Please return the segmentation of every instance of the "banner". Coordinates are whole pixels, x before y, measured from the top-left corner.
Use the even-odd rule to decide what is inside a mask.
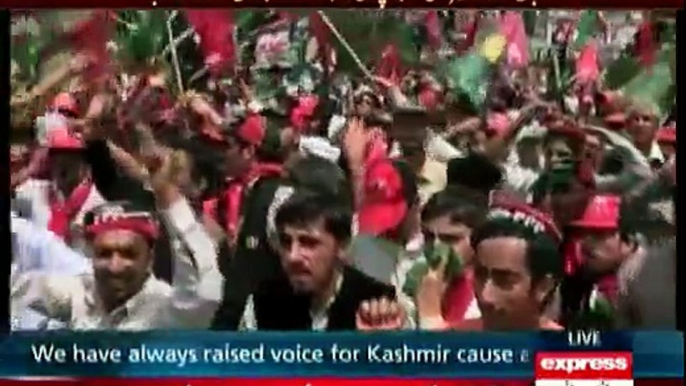
[[[9,335],[0,347],[0,378],[24,376],[77,377],[200,377],[204,378],[247,377],[376,377],[383,375],[411,378],[506,379],[532,379],[535,374],[537,355],[558,355],[563,352],[573,355],[586,355],[590,352],[599,355],[630,355],[633,378],[667,378],[684,377],[683,335],[677,332],[623,333],[578,332],[560,333],[428,333],[406,332],[376,334],[366,333],[232,333],[175,331],[171,332],[124,333],[109,332],[87,333],[17,333]],[[587,358],[557,359],[564,366],[591,365],[598,361]]]

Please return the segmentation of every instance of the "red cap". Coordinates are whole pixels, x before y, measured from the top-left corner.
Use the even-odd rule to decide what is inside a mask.
[[[368,165],[365,177],[364,194],[364,202],[358,214],[359,230],[363,234],[380,235],[397,228],[401,223],[408,212],[408,206],[403,193],[403,183],[400,173],[390,160],[384,159],[372,163]]]
[[[657,140],[659,143],[672,144],[676,144],[677,139],[676,138],[676,128],[672,127],[663,127],[658,130],[657,135]]]
[[[591,199],[582,216],[577,220],[569,224],[573,227],[585,229],[594,229],[613,230],[619,228],[620,207],[621,201],[620,196],[610,195],[596,195]]]
[[[84,148],[82,140],[78,137],[75,136],[70,133],[69,129],[65,128],[61,128],[59,129],[54,129],[49,131],[47,135],[47,147],[51,150],[74,151],[79,151]]]
[[[63,112],[67,112],[75,116],[78,115],[78,110],[77,103],[74,97],[70,94],[66,92],[62,92],[55,96],[50,105],[51,109]]]
[[[265,129],[262,116],[257,114],[250,114],[235,131],[235,136],[241,140],[253,146],[260,146],[262,143],[266,135],[266,129]]]

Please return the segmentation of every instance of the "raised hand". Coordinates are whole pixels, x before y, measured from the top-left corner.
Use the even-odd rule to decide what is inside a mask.
[[[442,300],[448,285],[445,279],[445,272],[447,264],[447,259],[443,259],[437,267],[432,269],[430,268],[427,273],[422,279],[416,297],[416,302],[418,313],[420,319],[435,319],[443,317],[441,308]]]
[[[345,131],[343,139],[343,146],[350,163],[361,164],[364,160],[367,143],[369,137],[366,132],[364,122],[359,118],[351,118]]]

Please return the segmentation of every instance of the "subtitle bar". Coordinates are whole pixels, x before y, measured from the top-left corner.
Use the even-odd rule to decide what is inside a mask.
[[[44,8],[159,8],[235,8],[239,7],[260,8],[296,7],[303,8],[410,8],[533,8],[541,9],[556,8],[636,9],[643,9],[646,5],[645,1],[637,0],[490,0],[486,2],[482,0],[320,0],[316,1],[296,0],[204,0],[200,2],[191,2],[187,0],[113,0],[107,1],[85,0],[0,0],[0,7],[19,8],[25,9]],[[679,9],[683,8],[683,0],[654,0],[649,3],[650,8],[670,8]]]
[[[54,386],[270,386],[275,384],[281,386],[530,386],[536,384],[531,380],[414,380],[391,378],[361,379],[315,379],[311,380],[305,379],[185,379],[181,378],[173,379],[88,379],[27,379],[0,380],[0,386],[31,386],[35,385]],[[684,386],[684,379],[641,379],[633,381],[634,386]]]

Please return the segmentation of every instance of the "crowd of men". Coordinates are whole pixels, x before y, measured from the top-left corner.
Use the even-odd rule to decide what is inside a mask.
[[[675,279],[676,122],[674,114],[668,117],[648,103],[607,92],[600,83],[573,108],[547,97],[534,72],[510,71],[488,94],[488,108],[477,114],[448,99],[429,66],[404,72],[400,79],[346,73],[348,84],[338,105],[311,94],[283,99],[280,110],[265,106],[247,77],[235,75],[230,83],[214,79],[207,88],[174,96],[175,76],[159,71],[129,74],[128,85],[112,74],[103,82],[64,83],[90,65],[88,56],[78,55],[64,68],[39,85],[31,102],[37,124],[32,144],[12,154],[12,247],[11,308],[13,329],[128,330],[168,329],[267,330],[556,330],[575,327],[649,329],[676,328]],[[577,100],[573,90],[566,100]]]

